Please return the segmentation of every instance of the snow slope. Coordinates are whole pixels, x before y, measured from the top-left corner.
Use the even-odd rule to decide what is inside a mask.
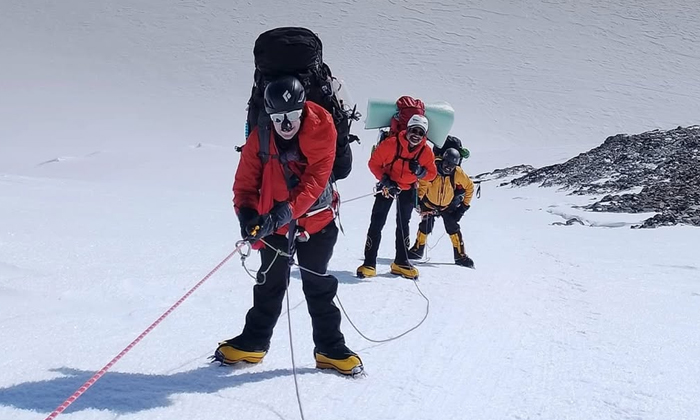
[[[27,420],[44,418],[162,314],[232,250],[239,231],[231,207],[231,182],[238,157],[231,147],[242,142],[243,112],[252,74],[252,43],[259,32],[283,24],[309,25],[323,36],[328,62],[346,80],[361,108],[369,96],[394,97],[405,93],[453,103],[460,117],[454,131],[473,151],[464,168],[471,174],[514,163],[544,164],[560,161],[600,143],[607,135],[698,123],[698,8],[694,2],[464,2],[299,2],[149,1],[5,0],[0,6],[0,302],[0,419]],[[365,198],[343,205],[344,236],[340,237],[330,269],[341,281],[339,296],[354,324],[369,338],[381,339],[401,334],[429,315],[419,329],[383,345],[365,341],[344,318],[343,327],[349,346],[361,355],[369,376],[355,381],[313,369],[310,324],[299,281],[293,281],[288,295],[300,394],[306,419],[367,419],[693,419],[700,418],[700,339],[696,331],[700,310],[699,234],[689,226],[639,231],[625,227],[647,216],[581,214],[587,225],[555,226],[591,197],[570,197],[556,190],[497,188],[497,181],[487,182],[462,223],[476,271],[451,266],[451,246],[440,225],[429,239],[430,257],[417,284],[387,275],[394,236],[388,223],[376,279],[359,280],[352,274],[361,260],[371,201]],[[264,364],[240,369],[223,368],[206,363],[218,341],[238,334],[250,302],[252,283],[236,258],[225,265],[58,418],[100,420],[222,418],[253,419],[299,419],[291,367],[286,311],[280,319]],[[364,143],[355,147],[356,163],[351,179],[339,184],[345,200],[370,192],[374,180],[364,165],[376,133],[357,129]],[[431,302],[428,308],[416,285]]]
[[[700,69],[700,30],[696,24],[700,14],[695,1],[547,1],[519,2],[511,0],[450,2],[348,1],[344,2],[294,1],[283,4],[268,0],[235,3],[219,0],[85,1],[5,0],[0,11],[0,43],[3,65],[0,69],[0,138],[26,146],[62,144],[54,153],[88,154],[91,148],[115,144],[189,143],[194,139],[228,144],[242,132],[242,113],[252,77],[252,45],[259,32],[277,25],[306,25],[317,31],[325,42],[327,62],[350,83],[355,98],[362,106],[371,95],[392,98],[405,93],[452,103],[460,117],[454,131],[480,153],[502,165],[522,162],[521,148],[547,147],[532,164],[537,165],[565,159],[568,147],[583,152],[609,135],[697,123]],[[21,168],[28,163],[14,157],[23,152],[13,145],[1,163]],[[52,142],[44,140],[47,133],[52,133]]]

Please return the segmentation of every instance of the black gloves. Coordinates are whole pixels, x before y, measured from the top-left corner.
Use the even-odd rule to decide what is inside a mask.
[[[292,210],[289,202],[282,202],[276,204],[268,213],[261,215],[257,215],[257,211],[249,209],[245,209],[246,217],[244,215],[244,208],[239,209],[239,219],[241,223],[242,234],[243,238],[256,242],[258,240],[270,235],[283,226],[289,223],[292,219]]]
[[[274,223],[275,230],[291,222],[292,218],[292,209],[290,203],[285,201],[276,204],[271,210],[269,214],[273,219]]]
[[[385,198],[392,198],[399,194],[401,190],[400,189],[395,181],[391,180],[387,174],[384,174],[381,180],[377,183],[376,188],[378,192],[381,191]]]
[[[464,200],[466,195],[466,191],[462,190],[463,189],[459,189],[455,191],[455,196],[453,200],[457,203],[462,203]]]
[[[466,195],[466,191],[463,188],[459,187],[454,190],[454,196],[450,203],[448,207],[448,209],[452,211],[457,209],[463,202]]]
[[[245,207],[239,208],[237,213],[240,225],[241,231],[241,237],[245,239],[249,236],[247,227],[249,223],[253,222],[258,220],[259,216],[257,210]]]
[[[464,214],[470,207],[470,205],[466,205],[462,203],[455,209],[453,213],[455,217],[456,220],[458,221],[462,218]]]
[[[427,173],[427,172],[426,168],[419,164],[420,163],[416,160],[411,160],[409,163],[409,170],[414,174],[415,174],[418,179],[422,179]]]

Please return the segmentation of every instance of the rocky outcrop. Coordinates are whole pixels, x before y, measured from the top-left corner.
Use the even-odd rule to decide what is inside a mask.
[[[666,131],[657,130],[635,135],[621,134],[607,138],[603,144],[564,163],[537,169],[511,181],[512,185],[521,186],[537,183],[544,187],[560,186],[570,190],[570,194],[593,195],[605,194],[600,200],[583,208],[598,212],[611,212],[634,213],[655,212],[660,213],[635,227],[647,228],[680,224],[700,226],[700,125]]]
[[[475,180],[484,181],[488,181],[492,180],[505,178],[523,174],[524,173],[529,173],[535,170],[534,166],[528,165],[519,165],[516,166],[498,169],[487,173],[482,173],[475,176],[474,177]]]

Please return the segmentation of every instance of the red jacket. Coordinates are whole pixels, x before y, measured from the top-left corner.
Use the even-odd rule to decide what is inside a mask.
[[[409,150],[409,143],[405,136],[406,132],[405,130],[395,136],[389,137],[381,141],[371,156],[368,164],[369,168],[379,181],[384,174],[388,174],[391,180],[397,183],[401,190],[406,190],[410,189],[411,185],[418,181],[417,177],[409,170],[409,161],[417,159],[419,164],[426,168],[427,172],[423,180],[430,181],[436,177],[437,173],[434,155],[431,149],[427,144],[425,137],[413,150]]]
[[[270,131],[270,157],[264,167],[258,154],[259,150],[258,127],[253,129],[246,141],[235,176],[233,187],[233,203],[237,213],[241,207],[256,209],[260,215],[270,211],[276,202],[289,201],[294,219],[298,219],[297,225],[303,228],[310,234],[317,233],[334,219],[333,211],[328,209],[308,217],[302,217],[313,204],[324,190],[330,178],[335,157],[336,131],[331,115],[319,105],[307,100],[304,108],[303,119],[298,135],[299,150],[303,156],[302,162],[290,162],[289,166],[291,170],[301,181],[290,193],[287,189],[283,167],[278,158],[278,152],[274,139],[274,127]],[[287,234],[288,224],[275,231],[279,234]]]

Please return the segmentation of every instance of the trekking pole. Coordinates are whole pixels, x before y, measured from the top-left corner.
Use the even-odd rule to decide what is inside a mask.
[[[197,289],[217,271],[231,258],[248,243],[244,241],[240,241],[236,244],[236,248],[213,269],[183,296],[144,331],[105,366],[96,373],[48,416],[45,420],[50,420],[54,419],[76,400],[96,382],[118,361],[169,315]]]

